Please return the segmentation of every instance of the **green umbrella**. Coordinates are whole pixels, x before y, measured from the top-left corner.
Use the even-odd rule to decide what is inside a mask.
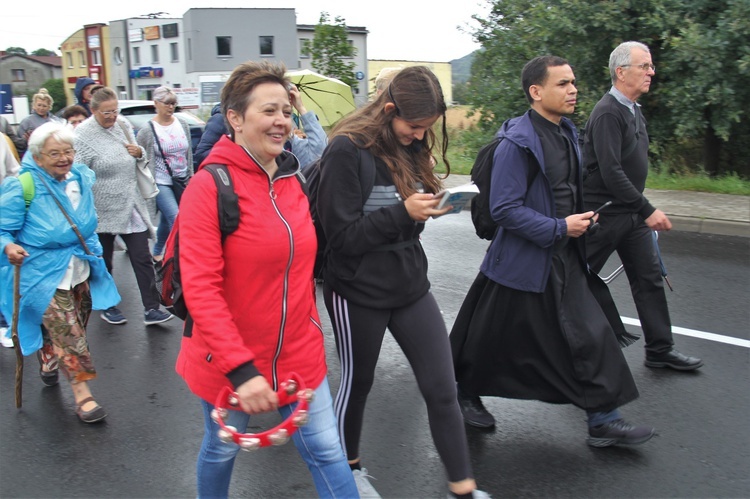
[[[306,69],[286,72],[288,77],[298,87],[304,104],[308,111],[314,111],[318,117],[321,125],[328,128],[356,109],[353,98],[351,87],[338,79],[327,77]]]

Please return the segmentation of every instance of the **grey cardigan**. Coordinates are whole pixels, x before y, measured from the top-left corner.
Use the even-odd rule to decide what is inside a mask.
[[[94,195],[96,209],[99,220],[97,232],[118,234],[126,233],[133,208],[135,208],[149,229],[152,238],[155,234],[148,204],[141,195],[137,186],[136,173],[136,161],[147,161],[147,152],[142,148],[142,157],[137,160],[128,153],[125,145],[133,141],[133,128],[125,118],[118,117],[118,123],[109,129],[102,127],[92,116],[75,129],[75,146],[76,151],[75,162],[85,164],[95,172],[96,180],[92,188]],[[128,136],[124,133],[120,122],[128,131]]]

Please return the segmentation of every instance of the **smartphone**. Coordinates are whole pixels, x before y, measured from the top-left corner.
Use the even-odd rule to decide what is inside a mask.
[[[603,204],[594,211],[594,215],[598,214],[601,211],[607,207],[612,204],[612,201],[607,201],[607,202]]]

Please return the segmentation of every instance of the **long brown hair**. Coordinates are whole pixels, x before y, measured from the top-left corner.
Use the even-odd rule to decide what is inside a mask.
[[[422,182],[425,192],[437,193],[441,187],[441,182],[434,172],[432,161],[432,151],[436,144],[436,136],[432,129],[427,130],[423,140],[406,147],[399,142],[393,132],[391,123],[395,116],[408,121],[418,121],[436,116],[442,116],[442,138],[441,157],[449,174],[450,166],[446,156],[448,137],[445,119],[446,106],[441,86],[436,76],[425,66],[413,66],[402,69],[396,73],[385,91],[372,102],[341,120],[333,129],[330,136],[344,135],[361,147],[369,149],[371,153],[385,162],[392,174],[395,186],[404,199],[416,192],[417,182]],[[384,106],[391,102],[396,108],[395,112],[387,113]]]

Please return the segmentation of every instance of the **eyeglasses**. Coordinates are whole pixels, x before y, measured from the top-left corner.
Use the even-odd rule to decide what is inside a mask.
[[[118,115],[120,111],[120,109],[114,109],[116,110],[108,111],[97,111],[105,117],[109,118],[110,117]]]
[[[71,148],[61,152],[57,151],[53,151],[52,153],[46,153],[42,152],[41,154],[48,156],[51,159],[57,161],[63,156],[65,156],[72,159],[75,155],[75,150]]]
[[[175,101],[157,101],[164,105],[169,106],[176,106],[177,102]]]
[[[644,63],[639,65],[634,65],[628,64],[620,66],[623,67],[629,67],[633,66],[643,71],[648,71],[650,68],[651,72],[656,70],[656,66],[654,64],[648,63]]]

